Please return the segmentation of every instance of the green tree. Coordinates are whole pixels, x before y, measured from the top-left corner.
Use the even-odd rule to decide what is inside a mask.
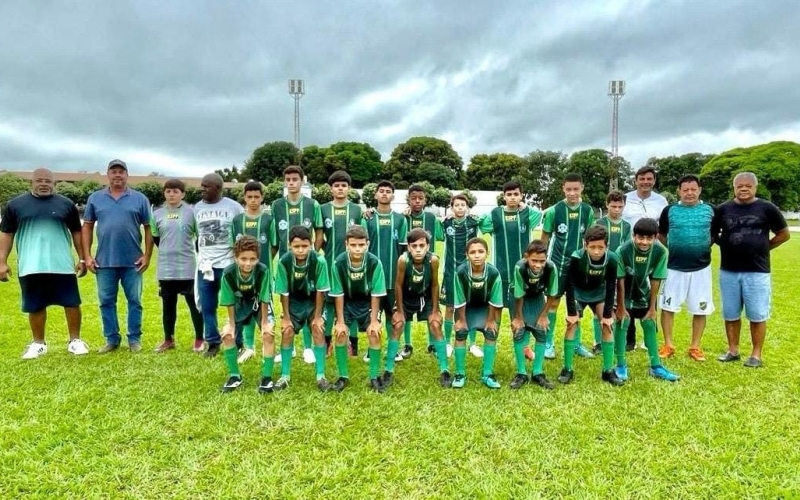
[[[57,183],[56,182],[55,191],[71,200],[71,201],[77,205],[85,205],[86,200],[80,187],[71,182],[62,181]]]
[[[308,176],[309,182],[316,184],[326,183],[329,176],[336,170],[344,170],[350,174],[352,181],[352,186],[358,188],[369,182],[376,182],[380,180],[383,167],[381,160],[380,153],[367,143],[347,142],[337,142],[326,148],[312,146],[304,147],[301,165]]]
[[[468,200],[468,207],[472,208],[473,207],[477,204],[477,198],[467,189],[465,189],[460,193],[466,196]]]
[[[418,168],[415,177],[421,181],[426,181],[435,186],[451,189],[455,189],[458,183],[458,177],[454,171],[440,164],[429,162],[423,162]]]
[[[674,197],[678,187],[678,181],[683,175],[690,174],[699,175],[705,165],[714,156],[700,153],[690,153],[679,156],[670,156],[661,158],[655,157],[651,157],[645,165],[654,167],[657,172],[657,180],[655,189],[664,196],[671,195]]]
[[[753,172],[758,178],[758,196],[771,201],[784,211],[792,211],[800,209],[800,144],[787,141],[778,141],[746,148],[736,148],[717,155],[705,164],[700,175],[703,185],[703,199],[716,205],[732,197],[732,181],[737,173],[745,171]]]
[[[348,193],[348,199],[352,202],[358,204],[362,203],[362,197],[360,193],[355,189],[351,188]]]
[[[242,182],[246,180],[243,176],[243,174],[234,163],[231,168],[227,168],[215,170],[215,172],[221,176],[225,182]]]
[[[621,190],[626,189],[626,182],[632,175],[629,163],[623,158],[613,159],[610,152],[600,149],[592,149],[575,152],[570,156],[563,169],[553,172],[554,176],[550,180],[550,185],[542,202],[543,207],[549,206],[564,198],[562,189],[564,175],[569,172],[582,174],[584,186],[583,200],[595,208],[605,206],[605,199],[608,192],[610,179],[616,174],[619,178]]]
[[[375,200],[375,196],[377,189],[377,183],[368,183],[363,187],[362,192],[362,202],[369,208],[373,208],[377,207],[377,201]]]
[[[31,183],[16,175],[11,173],[5,173],[0,176],[0,206],[4,206],[12,199],[26,192],[30,191],[31,187]]]
[[[330,186],[327,184],[319,184],[313,186],[312,191],[312,198],[317,201],[320,205],[332,201],[333,195]]]
[[[263,203],[268,206],[274,201],[278,199],[283,196],[284,181],[280,180],[276,180],[264,186],[264,198]]]
[[[526,162],[520,157],[514,154],[502,153],[478,154],[472,157],[464,175],[465,185],[475,190],[501,190],[504,183],[512,179],[520,182],[524,191],[528,192],[525,186],[530,183],[527,174]]]
[[[417,172],[419,167],[425,162],[440,164],[451,170],[455,175],[457,180],[461,180],[463,162],[461,158],[447,141],[432,137],[414,137],[395,147],[390,158],[385,165],[383,176],[392,181],[399,189],[405,189],[418,180]]]
[[[559,151],[551,151],[537,150],[530,153],[525,157],[527,178],[523,186],[526,193],[526,201],[544,207],[551,205],[564,197],[561,189],[561,180],[566,172],[568,160],[567,156]]]
[[[236,187],[232,188],[223,188],[223,196],[231,199],[241,204],[244,204],[244,192],[243,187]]]
[[[450,189],[440,186],[434,189],[432,193],[428,195],[429,205],[434,206],[445,209],[445,210],[449,207],[452,194]]]
[[[85,204],[89,196],[95,192],[103,188],[103,187],[99,182],[92,180],[84,180],[75,184],[81,189],[83,204]]]
[[[284,141],[268,142],[254,150],[250,158],[245,162],[243,172],[243,178],[257,180],[265,184],[268,184],[277,179],[281,179],[283,170],[289,165],[296,164],[299,158],[299,151],[294,144]]]
[[[328,168],[325,159],[329,149],[313,145],[303,148],[300,164],[307,176],[309,182],[315,185],[326,183],[329,175]]]
[[[154,181],[148,181],[136,184],[133,188],[145,195],[148,199],[151,205],[157,207],[162,205],[165,200],[163,192],[163,186],[161,183]]]
[[[184,199],[185,202],[191,205],[198,203],[202,199],[201,193],[199,189],[193,186],[186,186],[186,189]]]

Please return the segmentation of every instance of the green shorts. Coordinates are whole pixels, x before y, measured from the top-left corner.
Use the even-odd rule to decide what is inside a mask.
[[[454,307],[454,291],[449,289],[454,285],[455,282],[453,274],[445,272],[443,280],[440,287],[440,303],[448,307]]]
[[[290,297],[289,304],[289,316],[296,334],[306,325],[310,325],[315,312],[315,300],[292,300]],[[324,310],[322,314],[324,315]]]
[[[488,317],[488,304],[487,306],[471,307],[467,306],[465,312],[467,327],[470,330],[474,330],[472,329],[483,331]]]
[[[523,298],[522,311],[523,317],[523,321],[526,327],[530,329],[534,328],[541,313],[545,305],[545,301],[543,296],[535,298]]]

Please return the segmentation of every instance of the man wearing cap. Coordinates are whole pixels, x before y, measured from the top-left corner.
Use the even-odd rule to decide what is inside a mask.
[[[34,359],[46,353],[45,330],[48,306],[56,305],[64,308],[69,336],[68,352],[77,355],[88,354],[88,348],[80,338],[81,316],[81,301],[77,278],[86,274],[81,239],[81,223],[76,205],[66,197],[54,193],[54,179],[51,170],[40,168],[33,171],[32,190],[11,200],[6,207],[0,225],[0,281],[8,281],[10,270],[6,260],[16,239],[19,273],[19,281],[22,294],[22,311],[28,314],[33,339],[22,355],[22,359]],[[77,265],[72,253],[73,245],[79,258]]]
[[[142,274],[148,268],[154,244],[150,227],[150,205],[148,199],[141,193],[127,186],[128,170],[125,161],[114,159],[107,165],[108,186],[90,195],[86,205],[82,235],[83,246],[87,270],[96,274],[101,316],[106,343],[97,351],[102,354],[117,350],[122,342],[117,312],[117,297],[120,283],[127,301],[127,338],[130,351],[135,353],[141,351],[142,302]],[[95,224],[97,224],[98,247],[94,258],[91,253]],[[144,253],[141,248],[142,233],[140,226],[144,226]]]

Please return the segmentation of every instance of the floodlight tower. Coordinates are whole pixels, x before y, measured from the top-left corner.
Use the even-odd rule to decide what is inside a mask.
[[[290,79],[288,82],[289,93],[294,100],[294,145],[299,148],[300,120],[300,100],[305,93],[304,81],[300,79]]]
[[[625,81],[621,80],[613,80],[609,82],[608,97],[612,99],[613,104],[612,121],[612,143],[611,147],[612,161],[617,159],[618,153],[619,114],[619,102],[625,94]],[[618,172],[615,172],[610,181],[609,189],[614,190],[618,189]]]

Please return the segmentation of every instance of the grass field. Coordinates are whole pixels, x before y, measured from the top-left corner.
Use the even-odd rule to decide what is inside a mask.
[[[468,387],[460,391],[439,389],[435,360],[424,353],[423,328],[415,330],[416,354],[398,366],[396,384],[384,395],[373,394],[366,388],[366,363],[351,359],[352,385],[341,394],[319,394],[313,384],[313,369],[295,358],[292,387],[286,392],[260,397],[255,391],[260,364],[252,361],[244,366],[245,385],[237,393],[221,395],[218,388],[226,378],[222,359],[205,360],[192,353],[188,316],[182,311],[179,321],[179,349],[160,356],[151,352],[161,338],[159,301],[153,268],[146,275],[144,352],[135,356],[124,350],[105,356],[93,354],[78,358],[67,354],[64,314],[52,308],[48,328],[49,354],[32,362],[18,358],[29,339],[27,320],[20,312],[17,280],[1,285],[0,373],[0,498],[389,498],[394,499],[473,498],[786,498],[800,496],[800,362],[795,351],[800,314],[796,302],[800,286],[795,273],[800,266],[800,242],[792,241],[774,252],[774,318],[770,324],[764,369],[748,370],[737,364],[722,365],[713,359],[726,346],[719,312],[710,319],[703,345],[710,360],[701,365],[685,357],[689,323],[685,314],[678,315],[676,334],[680,355],[667,364],[684,378],[675,384],[648,378],[646,353],[637,350],[630,358],[632,380],[620,389],[599,382],[600,360],[577,360],[575,383],[548,393],[528,385],[516,393],[506,387],[514,372],[507,321],[502,332],[496,371],[504,387],[493,392],[478,384],[479,359],[468,358]],[[94,350],[103,344],[93,276],[81,280],[84,304],[84,337]],[[554,380],[562,363],[554,360],[546,364],[547,375]],[[742,354],[748,353],[749,338],[746,334]],[[329,379],[334,373],[332,359],[328,366]]]

